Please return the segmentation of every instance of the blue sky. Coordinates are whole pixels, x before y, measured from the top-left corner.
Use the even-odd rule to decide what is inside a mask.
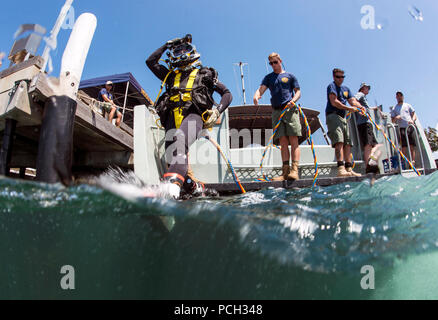
[[[335,66],[346,70],[346,83],[355,93],[363,80],[373,85],[368,101],[382,103],[386,112],[395,102],[395,91],[402,90],[405,94],[406,102],[411,103],[417,111],[423,126],[435,126],[438,121],[438,113],[435,109],[438,80],[438,43],[437,39],[438,21],[438,1],[425,0],[282,0],[270,1],[248,0],[220,0],[152,1],[128,0],[124,1],[108,0],[75,0],[73,4],[76,16],[86,12],[94,13],[98,19],[98,25],[82,79],[131,71],[153,99],[158,92],[160,83],[146,67],[144,62],[148,55],[167,40],[191,33],[195,44],[202,55],[202,64],[215,67],[219,72],[220,80],[228,86],[233,93],[235,105],[242,103],[237,67],[232,64],[242,61],[250,64],[245,70],[248,93],[247,100],[251,102],[254,92],[267,72],[267,56],[274,51],[280,53],[288,71],[296,75],[302,88],[301,105],[320,111],[323,122],[326,99],[326,87],[332,80],[331,71]],[[21,23],[39,23],[50,31],[65,0],[46,0],[36,1],[24,0],[17,11],[15,3],[2,2],[2,27],[0,31],[0,51],[8,52],[13,42],[12,36]],[[376,24],[382,24],[383,29],[365,30],[361,28],[361,8],[365,5],[372,5],[375,10]],[[52,55],[55,65],[55,75],[70,31],[61,30],[58,48]],[[408,8],[412,4],[423,12],[424,22],[417,21],[409,15]],[[268,92],[262,102],[269,103]]]

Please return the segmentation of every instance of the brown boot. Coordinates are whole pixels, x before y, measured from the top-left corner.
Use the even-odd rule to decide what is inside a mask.
[[[288,165],[283,165],[282,170],[282,175],[278,177],[273,178],[272,181],[284,181],[288,179],[288,176],[290,172],[290,166]]]
[[[351,176],[359,177],[363,176],[361,174],[354,172],[352,167],[348,167],[350,168],[346,168],[346,171],[351,174]]]
[[[338,169],[338,175],[336,176],[341,177],[352,177],[352,175],[348,172],[346,170],[345,166],[339,166]]]
[[[298,168],[299,162],[297,161],[293,161],[292,164],[292,168],[289,174],[288,175],[287,180],[291,180],[298,181],[299,179],[299,175]]]

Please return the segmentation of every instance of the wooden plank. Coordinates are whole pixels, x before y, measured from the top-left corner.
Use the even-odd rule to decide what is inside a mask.
[[[125,151],[126,148],[100,134],[93,129],[79,121],[76,121],[74,131],[74,148],[84,151],[90,151],[103,152],[107,151],[110,152],[121,151]]]
[[[103,136],[116,143],[133,152],[133,137],[121,129],[116,127],[102,117],[91,110],[90,108],[80,101],[78,101],[76,116],[76,121],[92,129],[97,132]]]
[[[43,64],[43,60],[42,57],[37,56],[32,58],[28,60],[13,66],[0,72],[0,79],[4,78],[19,71],[27,68],[31,66],[35,66],[39,69],[41,69]]]
[[[122,130],[116,127],[106,120],[101,116],[93,111],[84,103],[80,100],[77,100],[77,107],[75,122],[83,125],[91,129],[97,133],[103,136],[129,150],[133,152],[133,136]],[[48,99],[46,98],[54,95],[52,89],[48,85],[46,77],[39,76],[34,88],[41,100]]]
[[[134,134],[133,129],[127,125],[125,124],[127,123],[122,122],[120,128],[126,132],[130,135],[133,136]]]
[[[129,169],[133,169],[133,153],[128,151],[119,151],[117,152],[83,152],[75,154],[75,159],[73,167],[82,167],[97,168],[101,168],[105,169],[111,166],[116,166]]]
[[[48,99],[46,98],[53,96],[54,94],[53,90],[50,87],[48,83],[46,75],[40,73],[37,77],[35,82],[33,82],[33,84],[29,89],[29,93],[36,93],[36,95],[35,95],[40,101],[44,102]]]

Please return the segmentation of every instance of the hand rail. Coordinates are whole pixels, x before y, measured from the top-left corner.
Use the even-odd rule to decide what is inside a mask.
[[[420,154],[420,158],[422,163],[422,168],[421,168],[425,173],[424,157],[423,159],[422,151],[420,147],[420,141],[418,135],[417,127],[413,124],[409,124],[407,128],[406,126],[405,134],[408,148],[409,158],[411,161],[415,161],[415,159],[412,159],[412,156],[410,147],[410,143],[408,135],[408,130],[411,126],[412,127],[414,131],[417,144],[416,147],[418,150]]]
[[[389,135],[389,131],[388,129],[393,129],[394,133],[395,145],[399,146],[398,137],[396,128],[392,123],[388,122],[386,127],[387,127],[388,133]],[[402,171],[402,164],[401,160],[402,160],[401,156],[399,152],[397,152],[399,161],[399,166],[400,174]],[[389,160],[391,169],[392,169],[392,167],[391,160],[390,162]]]

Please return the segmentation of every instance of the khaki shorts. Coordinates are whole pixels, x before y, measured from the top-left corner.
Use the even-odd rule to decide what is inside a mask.
[[[352,142],[350,134],[349,125],[346,119],[334,113],[332,113],[326,116],[326,121],[328,129],[328,135],[332,143],[333,148],[338,143],[342,143],[345,145],[352,145]]]
[[[284,136],[288,137],[292,136],[301,137],[302,135],[302,130],[299,112],[297,108],[292,108],[285,113],[281,120],[280,126],[279,127],[274,138],[274,143],[279,145],[279,139]],[[281,114],[283,110],[282,109],[276,110],[278,109],[273,109],[272,114],[272,125],[274,129],[278,122]]]
[[[101,105],[102,110],[108,113],[110,113],[113,107],[115,107],[116,109],[116,114],[121,112],[119,110],[119,109],[114,106],[114,105],[108,102],[100,102],[100,107]]]

